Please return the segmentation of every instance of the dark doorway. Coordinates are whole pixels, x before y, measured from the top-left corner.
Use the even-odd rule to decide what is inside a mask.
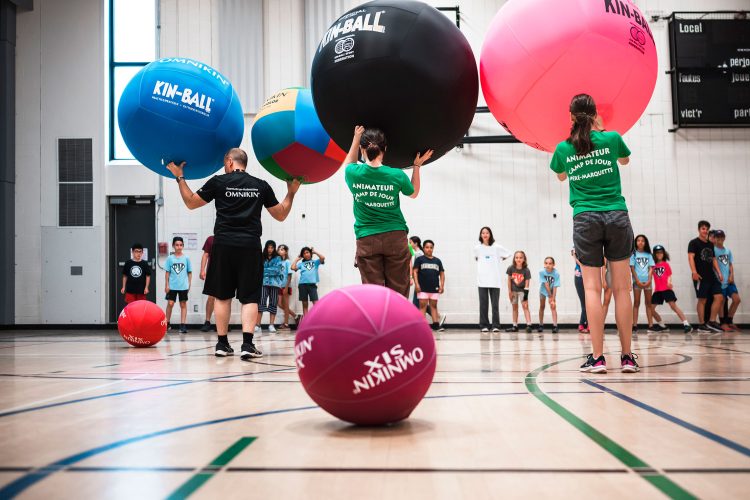
[[[122,270],[125,263],[130,258],[132,245],[137,242],[142,244],[144,248],[144,259],[149,263],[152,271],[151,282],[149,289],[148,300],[155,301],[157,251],[155,229],[156,220],[154,199],[150,197],[124,197],[109,197],[109,232],[110,236],[109,281],[109,322],[116,322],[119,312],[125,307],[124,296],[120,292],[122,284]]]

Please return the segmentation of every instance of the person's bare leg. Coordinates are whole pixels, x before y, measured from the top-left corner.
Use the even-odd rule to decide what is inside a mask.
[[[648,325],[653,327],[654,322],[654,318],[651,299],[652,299],[652,291],[649,289],[644,289],[644,296],[645,308],[647,317]]]
[[[526,326],[531,326],[531,316],[528,301],[524,301],[523,303],[522,301],[522,307],[524,312],[524,316],[526,321]]]
[[[610,271],[612,278],[613,295],[615,303],[615,313],[622,351],[622,354],[631,354],[632,327],[633,325],[631,312],[633,307],[629,289],[629,280],[631,275],[628,258],[620,261],[610,261]]]
[[[729,318],[734,318],[734,316],[741,302],[741,301],[740,297],[738,293],[734,293],[731,297],[732,300],[731,303],[728,313]]]
[[[611,288],[607,288],[604,292],[603,304],[604,310],[604,314],[605,320],[608,313],[608,311],[612,296],[612,290]]]
[[[723,307],[724,298],[722,294],[715,294],[714,296],[710,314],[712,316],[706,320],[709,321],[714,321],[714,320],[718,321],[719,314]]]
[[[553,325],[557,326],[558,320],[557,310],[556,307],[556,302],[554,305],[550,303],[550,307],[552,316]]]
[[[439,316],[438,311],[437,300],[434,300],[430,299],[429,302],[430,307],[431,311],[431,316],[433,324],[439,322]]]
[[[428,304],[428,300],[426,299],[419,299],[420,310],[423,318],[425,318],[425,321],[427,321],[426,317],[426,313]]]
[[[633,293],[632,322],[633,326],[638,324],[639,309],[641,300],[641,290],[638,286],[634,286]]]
[[[668,304],[671,308],[678,316],[681,321],[686,321],[686,318],[684,314],[677,304],[677,303],[673,301],[674,302],[669,302]]]
[[[241,314],[242,330],[243,332],[252,333],[259,320],[258,307],[258,303],[250,303],[246,304],[243,304],[241,308]]]
[[[518,308],[518,304],[517,302],[512,304],[512,315],[513,325],[517,325],[518,323],[518,317],[519,313]]]
[[[167,304],[165,312],[165,317],[166,315],[167,322],[171,324],[171,317],[174,305],[174,301],[168,301]]]
[[[181,300],[180,305],[180,324],[182,325],[186,324],[187,308],[187,302]]]
[[[539,326],[543,325],[544,321],[543,319],[544,317],[544,313],[545,309],[546,299],[544,296],[540,296],[539,315]]]
[[[218,336],[227,337],[228,328],[231,312],[231,299],[222,300],[216,299],[214,302],[214,312]]]
[[[586,310],[591,337],[593,357],[597,358],[602,355],[603,351],[604,321],[604,307],[602,303],[602,290],[601,267],[581,266],[584,284]]]
[[[212,315],[213,315],[214,309],[215,298],[211,296],[208,296],[206,302],[206,316],[205,321],[210,323]]]
[[[696,305],[698,321],[698,325],[703,325],[707,321],[705,317],[705,311],[706,303],[707,299],[703,298],[699,298]]]

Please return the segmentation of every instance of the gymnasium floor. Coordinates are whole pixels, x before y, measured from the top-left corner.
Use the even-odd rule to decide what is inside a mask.
[[[341,423],[313,405],[300,386],[293,364],[293,334],[263,335],[258,345],[266,355],[252,363],[213,357],[214,334],[171,334],[155,348],[137,349],[126,346],[115,332],[0,331],[0,498],[228,498],[477,498],[560,497],[655,498],[664,497],[747,498],[750,487],[750,339],[747,335],[687,336],[676,332],[652,338],[642,334],[635,345],[643,371],[630,376],[611,369],[619,357],[609,356],[610,374],[585,376],[577,371],[589,343],[573,332],[528,336],[523,333],[480,336],[479,332],[449,330],[438,338],[439,361],[433,387],[408,421],[388,428],[358,428]],[[608,334],[607,345],[616,355],[617,338]],[[239,333],[230,333],[235,349],[239,347]]]

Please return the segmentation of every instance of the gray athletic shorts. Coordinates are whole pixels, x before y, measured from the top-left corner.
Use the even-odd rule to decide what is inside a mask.
[[[583,265],[591,267],[603,267],[605,257],[610,261],[618,261],[630,258],[633,251],[634,235],[627,211],[617,211],[595,212],[591,211],[578,214],[573,221],[573,239],[577,258]]]

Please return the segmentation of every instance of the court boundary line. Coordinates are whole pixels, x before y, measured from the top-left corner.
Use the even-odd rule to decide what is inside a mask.
[[[565,362],[580,360],[580,356],[557,361],[543,365],[528,373],[525,379],[527,390],[548,408],[574,427],[631,470],[647,481],[668,497],[675,499],[698,499],[696,497],[663,474],[579,417],[550,397],[541,389],[537,381],[538,376],[547,369]],[[584,383],[587,379],[581,379]]]
[[[242,437],[221,453],[207,465],[194,474],[165,498],[168,500],[179,500],[186,499],[199,489],[207,482],[224,469],[226,465],[255,441],[258,437]]]
[[[748,457],[750,457],[750,448],[745,446],[730,439],[719,435],[697,425],[691,423],[657,408],[598,383],[583,379],[583,383],[596,388],[619,399],[666,420],[685,429],[690,431]]]

